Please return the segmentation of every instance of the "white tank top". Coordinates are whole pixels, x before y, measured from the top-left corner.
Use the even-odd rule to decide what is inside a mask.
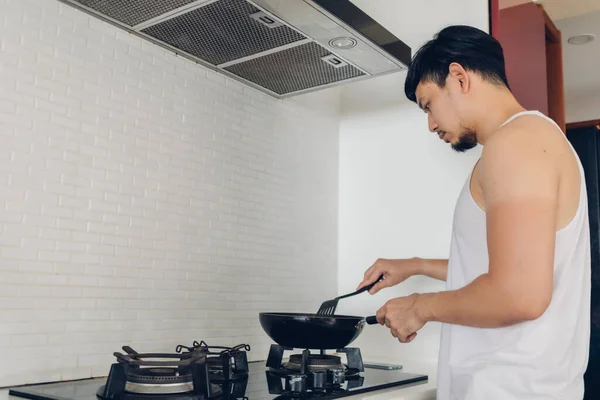
[[[545,313],[538,319],[503,328],[484,329],[443,323],[439,358],[437,393],[437,400],[542,400],[555,399],[574,400],[583,398],[584,388],[583,376],[588,362],[590,332],[590,243],[586,187],[583,167],[569,141],[570,146],[578,161],[581,181],[579,205],[574,220],[556,233],[553,294],[551,302]],[[459,196],[455,210],[447,279],[447,290],[459,289],[481,274],[488,272],[488,253],[486,241],[486,214],[475,202],[470,193],[470,174]],[[558,129],[556,133],[566,138],[559,127],[549,118],[537,111],[525,111],[512,116],[505,124],[524,114],[538,115],[554,123]]]

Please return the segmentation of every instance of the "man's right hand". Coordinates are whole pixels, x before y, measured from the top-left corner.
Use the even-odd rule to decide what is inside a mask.
[[[363,281],[358,285],[357,290],[374,282],[383,274],[384,279],[377,283],[373,288],[368,291],[371,295],[386,287],[390,287],[400,283],[412,276],[422,273],[422,268],[424,260],[419,258],[412,258],[410,259],[379,259],[365,272]]]

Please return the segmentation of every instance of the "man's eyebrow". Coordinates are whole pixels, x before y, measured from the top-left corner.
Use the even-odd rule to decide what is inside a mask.
[[[424,110],[424,108],[422,104],[423,99],[421,98],[419,98],[417,102],[418,105],[420,109]]]

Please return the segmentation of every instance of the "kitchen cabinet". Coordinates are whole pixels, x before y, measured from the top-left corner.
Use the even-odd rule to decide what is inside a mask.
[[[561,33],[548,16],[541,5],[530,2],[523,4],[498,10],[498,15],[491,20],[493,36],[501,43],[504,52],[508,82],[514,95],[524,108],[531,110],[537,110],[552,118],[565,131],[565,112]],[[490,3],[492,8],[497,7]]]

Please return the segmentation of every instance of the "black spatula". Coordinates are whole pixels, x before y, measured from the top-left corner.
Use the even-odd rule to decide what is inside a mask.
[[[330,316],[334,315],[339,300],[345,298],[353,296],[369,290],[376,284],[383,279],[383,274],[378,280],[373,283],[362,288],[352,293],[340,296],[334,299],[323,302],[317,312],[317,315],[322,316]]]

